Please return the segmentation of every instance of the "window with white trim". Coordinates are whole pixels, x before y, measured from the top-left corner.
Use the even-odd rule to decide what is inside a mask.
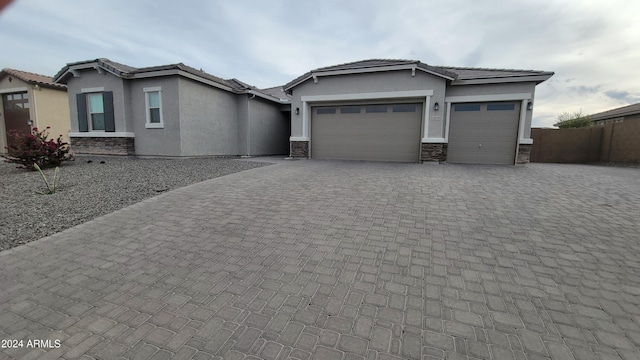
[[[144,88],[145,98],[146,119],[145,128],[164,128],[162,110],[161,87],[152,87],[150,88]]]
[[[105,117],[103,95],[102,93],[88,93],[87,97],[89,105],[88,108],[89,117],[90,131],[105,131]]]

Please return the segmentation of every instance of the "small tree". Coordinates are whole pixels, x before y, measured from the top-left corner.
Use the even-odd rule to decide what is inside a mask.
[[[558,122],[553,125],[559,128],[577,128],[591,126],[592,124],[591,115],[583,115],[582,110],[573,113],[565,112],[558,115]]]
[[[58,166],[64,161],[75,159],[68,143],[64,142],[61,134],[56,140],[48,139],[48,128],[41,131],[34,127],[30,134],[21,134],[17,132],[12,132],[11,135],[14,139],[14,144],[6,147],[8,154],[1,156],[6,159],[5,162],[20,164],[19,168],[24,168],[34,170],[38,168],[42,168]]]

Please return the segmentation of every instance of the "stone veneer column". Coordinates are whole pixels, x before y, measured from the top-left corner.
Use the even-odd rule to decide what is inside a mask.
[[[519,164],[526,164],[530,162],[530,157],[532,146],[531,144],[520,144],[518,150],[517,158],[516,163]]]
[[[434,161],[442,162],[446,161],[447,157],[447,148],[448,144],[444,143],[422,143],[421,155],[420,160],[423,162],[436,162]]]
[[[291,141],[291,157],[296,158],[308,158],[309,154],[309,142],[307,141]]]

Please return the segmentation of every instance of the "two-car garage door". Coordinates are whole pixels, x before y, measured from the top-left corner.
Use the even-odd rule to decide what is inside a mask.
[[[317,106],[312,108],[311,134],[311,158],[318,159],[363,160],[377,161],[418,162],[420,154],[420,139],[422,124],[422,104],[390,104],[327,106]]]

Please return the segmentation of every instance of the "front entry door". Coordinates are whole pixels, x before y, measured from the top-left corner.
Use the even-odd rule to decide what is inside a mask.
[[[4,94],[2,96],[4,112],[5,126],[7,137],[7,145],[10,146],[15,144],[15,139],[11,132],[17,132],[21,134],[29,134],[31,130],[29,123],[30,116],[29,115],[29,101],[27,92],[18,93]]]

